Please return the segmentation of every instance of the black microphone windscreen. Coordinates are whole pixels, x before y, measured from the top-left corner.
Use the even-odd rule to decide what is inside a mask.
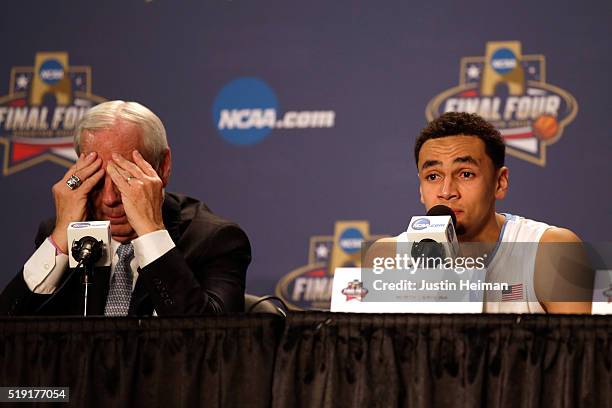
[[[453,211],[448,207],[444,205],[437,205],[430,208],[426,215],[429,216],[450,216],[452,220],[453,226],[455,229],[456,227],[456,217]]]

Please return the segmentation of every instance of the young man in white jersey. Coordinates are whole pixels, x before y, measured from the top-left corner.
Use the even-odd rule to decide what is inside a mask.
[[[500,134],[491,124],[475,114],[449,112],[431,122],[421,132],[415,143],[414,152],[418,170],[420,198],[427,210],[440,204],[450,207],[457,217],[456,232],[460,242],[492,243],[507,242],[533,242],[531,253],[518,256],[508,248],[500,250],[499,244],[491,246],[495,248],[487,273],[487,280],[516,281],[521,298],[503,303],[501,297],[494,302],[485,302],[485,312],[538,313],[590,313],[591,305],[590,298],[592,279],[589,268],[578,268],[575,264],[586,265],[583,261],[566,263],[567,267],[560,266],[558,261],[551,268],[552,251],[546,255],[542,249],[548,243],[573,243],[572,247],[576,257],[582,257],[579,237],[571,231],[513,215],[497,213],[495,203],[507,195],[509,183],[509,169],[504,166],[505,146]],[[574,256],[561,248],[564,257]]]

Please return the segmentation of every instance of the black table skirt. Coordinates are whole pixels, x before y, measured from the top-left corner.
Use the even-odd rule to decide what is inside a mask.
[[[317,312],[290,313],[286,319],[270,315],[234,315],[191,318],[16,318],[0,320],[0,386],[70,386],[70,405],[98,407],[132,406],[278,407],[532,407],[610,407],[612,399],[612,316],[472,315],[341,314]]]

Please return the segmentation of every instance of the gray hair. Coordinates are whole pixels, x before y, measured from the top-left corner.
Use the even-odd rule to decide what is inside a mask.
[[[148,160],[153,167],[157,169],[161,163],[168,146],[165,129],[159,117],[146,107],[136,102],[128,102],[120,100],[115,100],[102,103],[95,106],[87,111],[83,116],[77,126],[74,139],[74,147],[77,155],[80,155],[81,149],[80,145],[82,132],[99,130],[112,128],[120,119],[138,125],[142,129],[143,135],[143,143],[146,151],[142,152],[144,157]]]

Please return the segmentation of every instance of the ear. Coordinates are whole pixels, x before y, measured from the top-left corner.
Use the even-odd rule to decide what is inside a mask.
[[[165,188],[169,181],[171,170],[171,153],[170,148],[167,148],[159,168],[158,173],[163,183],[163,187]]]
[[[507,193],[509,186],[509,169],[504,166],[498,170],[497,175],[495,197],[498,200],[504,199]]]
[[[422,187],[419,182],[419,186],[420,202],[423,204],[425,204],[422,191]],[[418,175],[417,176],[418,178]]]

